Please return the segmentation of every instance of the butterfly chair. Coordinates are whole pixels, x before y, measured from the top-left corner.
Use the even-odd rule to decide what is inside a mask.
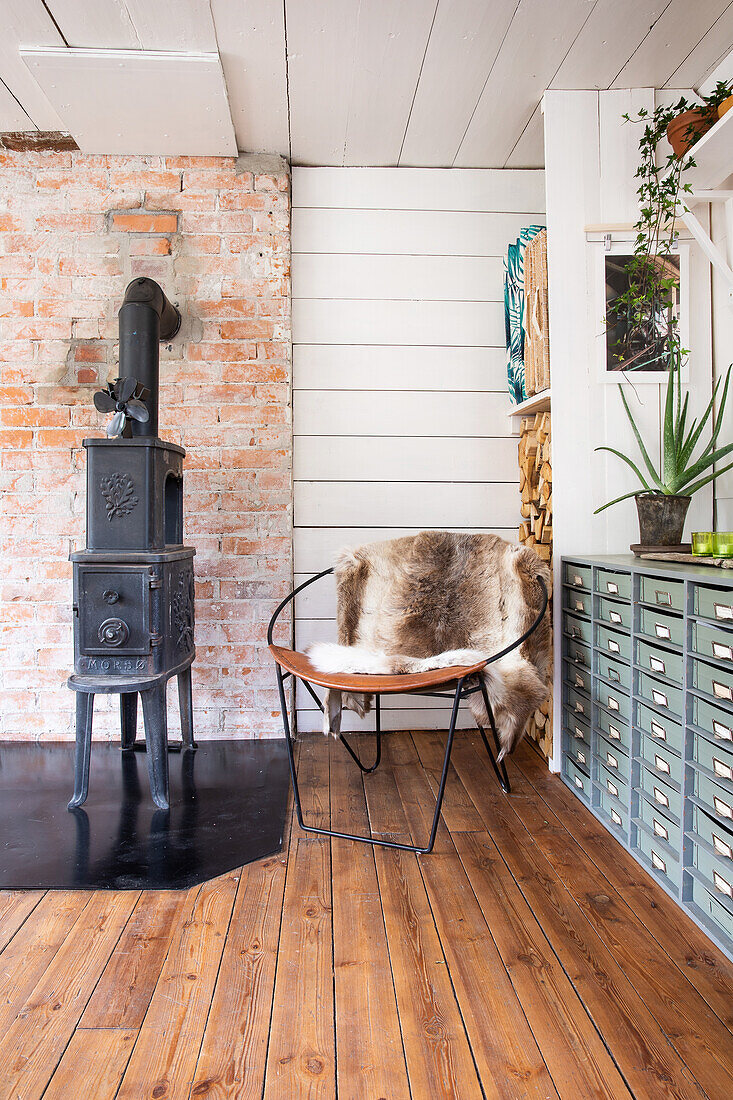
[[[493,714],[484,678],[478,674],[486,667],[521,646],[538,627],[547,609],[548,595],[543,579],[537,576],[543,595],[541,610],[528,630],[502,650],[472,665],[447,667],[416,673],[390,675],[325,673],[317,670],[306,654],[273,644],[273,631],[280,613],[303,590],[334,571],[328,568],[300,584],[277,606],[268,626],[267,643],[275,662],[280,703],[298,824],[303,831],[424,854],[430,853],[434,846],[446,784],[459,707],[462,700],[481,691],[498,754],[500,746]],[[384,694],[404,694],[453,700],[444,760],[432,825],[427,843],[423,846],[378,839],[308,825],[304,823],[284,686],[284,681],[289,677],[301,681],[323,713],[324,707],[311,685],[344,692],[373,695],[375,700],[376,757],[372,765],[367,767],[341,733],[339,737],[347,751],[365,775],[375,772],[381,761],[381,726],[380,697]],[[508,794],[511,789],[504,760],[497,763],[484,728],[476,722],[494,771],[503,790]]]

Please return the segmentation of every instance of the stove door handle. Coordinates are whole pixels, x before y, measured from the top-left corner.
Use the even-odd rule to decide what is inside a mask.
[[[111,589],[107,589],[102,593],[102,598],[107,604],[112,605],[118,602],[120,597],[118,592]]]

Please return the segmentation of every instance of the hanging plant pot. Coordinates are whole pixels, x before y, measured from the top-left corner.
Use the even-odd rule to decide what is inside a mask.
[[[635,496],[639,520],[641,545],[649,547],[666,547],[675,546],[681,543],[685,520],[691,499],[691,496],[678,496],[659,493],[640,493]]]
[[[683,112],[674,118],[667,126],[667,137],[675,155],[679,158],[683,156],[700,137],[709,130],[714,120],[709,110],[701,107],[697,107]]]

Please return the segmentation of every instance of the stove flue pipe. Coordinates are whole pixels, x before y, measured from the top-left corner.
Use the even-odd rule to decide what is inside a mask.
[[[145,400],[149,413],[148,422],[130,421],[133,436],[158,436],[159,380],[159,344],[172,339],[181,327],[181,315],[177,308],[168,300],[158,283],[147,277],[133,279],[127,287],[119,314],[119,378],[133,377],[150,392]]]

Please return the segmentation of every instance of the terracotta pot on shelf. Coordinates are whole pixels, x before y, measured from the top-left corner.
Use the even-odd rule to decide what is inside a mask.
[[[679,157],[683,156],[711,126],[715,118],[711,118],[710,112],[701,107],[696,107],[682,113],[674,118],[667,127],[667,137],[675,155]]]
[[[733,107],[733,94],[722,101],[718,106],[718,117],[721,118]]]

